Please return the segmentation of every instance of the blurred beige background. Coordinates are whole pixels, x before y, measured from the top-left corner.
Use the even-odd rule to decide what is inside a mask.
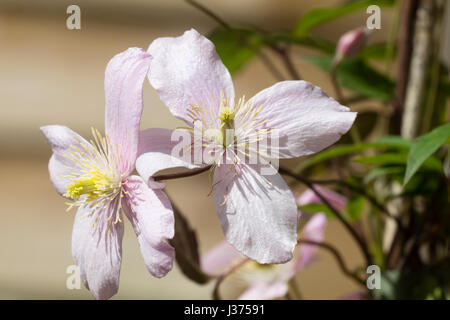
[[[66,268],[73,263],[70,248],[71,234],[74,212],[66,212],[65,201],[56,194],[48,178],[47,163],[51,153],[50,148],[39,130],[40,126],[50,124],[65,124],[84,136],[88,136],[91,125],[103,131],[104,106],[103,77],[107,62],[115,54],[133,46],[147,48],[152,40],[160,36],[177,36],[192,27],[205,34],[215,27],[216,23],[181,0],[124,0],[120,1],[106,0],[50,1],[0,0],[0,175],[2,179],[0,186],[0,299],[69,299],[92,298],[86,289],[66,290]],[[163,279],[154,279],[146,272],[133,231],[127,223],[123,247],[123,261],[119,292],[114,298],[128,299],[209,299],[213,284],[199,286],[185,278],[177,267]],[[313,7],[329,6],[339,1],[317,1],[223,0],[225,1],[202,1],[231,23],[249,23],[268,28],[290,28],[300,15]],[[169,182],[166,190],[183,210],[198,233],[202,253],[224,238],[211,199],[207,195],[210,188],[207,174],[200,176]],[[334,259],[326,252],[319,252],[320,260],[297,276],[297,282],[305,298],[335,299],[356,289],[355,285],[341,274]],[[234,76],[237,94],[250,96],[277,81],[256,58],[243,70]],[[142,128],[153,127],[173,128],[179,125],[146,81],[144,93],[145,106]],[[339,248],[351,267],[357,266],[361,258],[353,242],[337,222],[330,221],[326,236],[327,240]],[[365,23],[365,13],[352,15],[317,29],[317,33],[335,41],[342,32]],[[295,62],[304,78],[320,86],[333,95],[329,82],[322,72],[296,58]],[[81,7],[82,29],[74,32],[66,29],[66,6],[77,3]],[[371,41],[385,37],[389,29],[389,12],[383,12],[382,28]],[[297,54],[309,52],[301,49]]]

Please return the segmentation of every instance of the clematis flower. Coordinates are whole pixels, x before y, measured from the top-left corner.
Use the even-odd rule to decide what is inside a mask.
[[[244,300],[265,300],[279,298],[285,296],[288,291],[288,283],[296,274],[307,266],[314,262],[317,249],[316,245],[300,244],[293,259],[287,263],[276,265],[260,264],[255,261],[250,261],[246,263],[236,271],[236,277],[248,285],[247,289],[243,292],[239,299]],[[202,257],[202,268],[205,273],[216,277],[225,273],[236,264],[245,259],[238,251],[231,246],[228,242],[225,241],[220,244],[209,251]],[[322,242],[324,237],[324,232],[326,225],[326,218],[324,213],[316,213],[308,222],[303,229],[301,238],[307,240]]]
[[[356,114],[329,97],[319,88],[305,81],[286,81],[280,82],[260,92],[247,101],[244,97],[236,100],[231,76],[217,54],[213,43],[191,28],[180,37],[155,39],[147,51],[152,55],[149,80],[173,115],[186,122],[193,137],[182,149],[189,154],[201,147],[203,156],[199,162],[180,156],[180,164],[185,163],[187,167],[212,165],[213,175],[212,197],[227,239],[239,252],[261,263],[283,263],[290,260],[297,241],[297,208],[293,194],[284,180],[270,163],[279,159],[297,157],[315,153],[336,142],[353,124]],[[150,152],[139,157],[136,164],[137,171],[147,181],[151,182],[151,177],[156,171],[164,168],[149,167],[149,163],[156,157],[165,159],[172,150],[154,148]],[[161,140],[166,135],[166,146],[173,142],[174,132],[161,130],[156,133]],[[142,132],[143,137],[152,137],[155,133],[154,129]],[[260,141],[265,141],[262,147],[257,147]]]
[[[106,69],[105,78],[106,111],[105,124],[106,137],[102,137],[98,130],[93,129],[93,139],[89,142],[67,127],[58,125],[45,126],[41,129],[54,151],[49,163],[50,178],[58,193],[70,200],[69,208],[77,207],[72,236],[72,253],[74,261],[79,268],[84,285],[89,289],[96,299],[107,299],[118,292],[122,253],[122,239],[124,230],[123,215],[126,215],[133,225],[147,269],[154,277],[161,277],[171,270],[174,257],[174,249],[163,240],[173,238],[174,230],[174,218],[169,200],[160,188],[150,188],[139,176],[131,175],[135,167],[135,161],[138,154],[139,128],[143,105],[142,88],[150,63],[151,56],[141,49],[131,48],[112,58]]]

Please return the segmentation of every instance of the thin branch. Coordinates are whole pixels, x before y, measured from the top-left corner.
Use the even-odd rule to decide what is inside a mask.
[[[197,175],[209,170],[212,166],[210,165],[201,168],[184,172],[179,173],[167,174],[158,175],[153,177],[154,181],[169,180],[187,177]]]
[[[186,2],[207,15],[218,23],[224,28],[228,30],[232,30],[232,27],[226,22],[211,10],[199,3],[193,0],[186,0]],[[277,68],[263,52],[257,49],[253,46],[251,44],[247,44],[250,49],[254,51],[255,54],[259,54],[259,58],[264,62],[264,64],[276,79],[280,81],[284,80],[283,76]]]
[[[280,47],[274,44],[273,43],[270,47],[274,52],[278,54],[285,67],[289,73],[293,81],[294,80],[301,80],[302,78],[298,71],[297,71],[289,53],[289,49],[288,48]]]
[[[423,99],[427,83],[426,80],[430,50],[432,43],[432,38],[433,26],[435,22],[434,7],[434,2],[431,0],[422,0],[417,13],[414,37],[414,44],[411,57],[411,62],[409,71],[410,75],[407,86],[402,119],[401,134],[404,138],[412,139],[416,137],[419,132],[420,122],[422,118],[422,107]]]
[[[419,0],[404,0],[401,4],[401,9],[399,10],[400,18],[397,39],[396,75],[397,77],[395,91],[395,99],[393,102],[394,113],[393,118],[394,123],[393,128],[400,128],[401,117],[403,109],[403,105],[405,100],[406,89],[409,76],[412,47],[413,42],[412,41],[414,29],[415,14],[416,12]]]
[[[216,21],[222,26],[227,29],[231,29],[230,25],[212,11],[206,7],[193,0],[186,0],[187,3],[191,5],[197,9],[201,11]]]
[[[383,214],[387,217],[396,220],[397,224],[401,226],[401,222],[399,218],[391,214],[387,208],[383,204],[379,203],[377,199],[366,191],[365,189],[357,187],[351,184],[341,180],[330,179],[328,180],[308,180],[314,184],[336,184],[355,192],[365,197],[374,206]]]
[[[286,169],[280,168],[279,169],[280,174],[286,175],[291,177],[306,185],[307,187],[311,189],[322,202],[329,207],[329,208],[338,219],[352,236],[359,246],[362,253],[365,258],[367,265],[372,265],[373,261],[370,253],[366,243],[360,236],[356,231],[337,209],[332,206],[328,200],[316,189],[313,183],[306,179]]]
[[[223,274],[218,277],[214,287],[212,295],[214,300],[219,300],[221,299],[219,290],[220,286],[225,279],[227,277],[237,270],[251,260],[248,258],[246,258],[241,261],[228,270],[227,272]]]
[[[266,67],[278,81],[282,81],[286,79],[284,77],[281,73],[277,68],[272,62],[268,56],[261,50],[259,53],[259,57],[263,62]]]
[[[325,249],[331,253],[335,258],[340,268],[343,273],[357,282],[365,286],[366,282],[362,279],[358,277],[356,273],[351,271],[347,266],[345,263],[343,258],[337,249],[330,244],[329,244],[325,242],[318,242],[310,240],[303,239],[299,239],[297,244],[302,244],[315,245],[324,249]]]
[[[334,62],[333,63],[333,64],[330,71],[330,77],[334,90],[336,94],[337,100],[341,103],[343,103],[345,100],[343,96],[341,88],[339,83],[338,82],[336,73],[339,64]]]

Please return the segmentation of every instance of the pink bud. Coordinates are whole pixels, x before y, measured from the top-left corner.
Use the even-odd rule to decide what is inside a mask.
[[[364,28],[359,28],[347,32],[341,36],[338,42],[336,52],[336,60],[340,61],[341,59],[346,58],[351,58],[356,56],[364,47],[366,43],[367,38],[371,30]]]

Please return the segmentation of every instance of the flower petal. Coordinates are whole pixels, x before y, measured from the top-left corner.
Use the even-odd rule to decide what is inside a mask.
[[[213,43],[192,28],[179,37],[173,38],[159,38],[153,41],[149,47],[148,51],[152,56],[149,78],[150,83],[158,92],[162,101],[168,106],[173,115],[192,125],[192,119],[187,115],[191,103],[203,105],[210,111],[218,113],[221,92],[232,101],[234,100],[234,88],[230,74],[218,56]]]
[[[53,152],[52,158],[51,156],[48,167],[51,181],[59,194],[62,195],[66,193],[66,187],[70,180],[63,176],[70,174],[72,170],[70,168],[76,167],[76,164],[72,161],[63,156],[66,155],[70,155],[70,150],[74,147],[79,149],[83,149],[82,145],[91,149],[91,145],[83,138],[72,130],[65,126],[55,125],[51,125],[47,126],[44,126],[40,128],[43,133],[49,142]]]
[[[234,265],[235,262],[245,258],[227,241],[223,241],[211,249],[205,254],[202,256],[201,263],[201,267],[204,272],[210,275],[214,276],[218,276]]]
[[[316,213],[308,222],[300,233],[300,239],[313,241],[321,243],[324,239],[324,235],[327,222],[325,213]],[[293,268],[294,274],[308,265],[314,261],[317,249],[317,245],[300,244],[298,249],[297,258],[295,264]]]
[[[124,188],[128,193],[124,202],[125,213],[131,222],[137,236],[143,258],[149,272],[156,277],[163,277],[172,269],[174,256],[174,249],[163,240],[173,238],[174,234],[174,217],[170,202],[166,195],[159,189],[153,190],[148,187],[141,177],[137,176],[130,176]]]
[[[148,72],[150,63],[150,55],[143,50],[138,48],[130,48],[125,51],[114,56],[109,62],[105,72],[105,93],[106,99],[105,130],[113,145],[117,145],[120,153],[123,159],[122,168],[122,173],[128,175],[134,168],[134,163],[137,155],[139,128],[143,105],[143,101],[142,92],[144,79]]]
[[[323,90],[305,81],[282,81],[260,92],[250,99],[249,103],[262,107],[259,116],[267,121],[266,126],[279,135],[279,150],[272,150],[274,158],[286,158],[297,157],[312,154],[322,150],[335,142],[351,128],[357,113],[349,112],[348,108],[341,105],[333,99],[327,96]]]
[[[262,282],[263,283],[257,283],[249,287],[238,299],[241,300],[267,300],[279,298],[284,296],[288,292],[288,288],[286,283],[277,281],[277,282],[266,283]]]
[[[194,164],[193,158],[190,153],[186,151],[191,144],[191,137],[190,133],[184,130],[174,130],[155,128],[151,128],[140,132],[139,143],[138,158],[136,162],[136,168],[140,176],[148,183],[150,178],[157,172],[166,169],[180,167],[185,167],[189,169],[197,168],[203,166],[200,164]]]
[[[93,209],[88,209],[80,208],[77,213],[74,224],[72,236],[72,253],[75,264],[80,268],[81,277],[86,287],[89,289],[96,299],[108,299],[118,292],[122,252],[123,223],[110,224],[110,232],[105,219],[101,220],[94,226],[94,219],[88,216]],[[100,218],[109,216],[108,211],[98,213]]]
[[[239,251],[250,258],[262,263],[283,263],[289,261],[292,257],[292,253],[297,242],[297,207],[292,192],[278,173],[262,176],[260,166],[241,165],[233,168],[228,165],[222,165],[215,169],[214,177],[213,198],[227,240]]]
[[[347,198],[344,196],[331,190],[322,187],[316,184],[314,187],[331,205],[337,209],[341,209],[345,207],[347,203]],[[302,193],[297,199],[297,204],[301,206],[303,205],[317,203],[322,203],[321,199],[319,198],[313,190],[308,189]]]

